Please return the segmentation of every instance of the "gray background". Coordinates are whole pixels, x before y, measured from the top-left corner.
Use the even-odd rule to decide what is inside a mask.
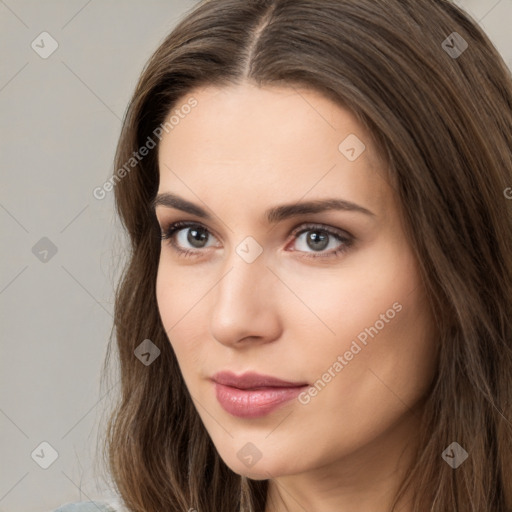
[[[100,395],[99,376],[112,323],[113,287],[123,260],[122,250],[125,245],[114,215],[112,192],[102,200],[93,198],[92,189],[102,185],[112,172],[113,156],[124,112],[139,74],[148,57],[181,17],[197,3],[192,0],[111,1],[89,0],[56,1],[0,0],[0,36],[3,50],[0,66],[0,130],[2,165],[0,215],[3,243],[0,283],[0,303],[2,331],[0,381],[0,512],[48,512],[67,502],[109,498],[109,486],[98,479],[93,458],[100,417],[109,397]],[[512,0],[470,0],[457,2],[478,20],[512,69]],[[40,53],[51,49],[50,40],[37,37],[46,30],[58,43],[57,51],[43,59],[31,46],[34,39]],[[45,440],[58,452],[58,458],[45,470],[35,462],[50,461],[50,449],[38,446]],[[44,240],[48,238],[57,250],[55,255]]]

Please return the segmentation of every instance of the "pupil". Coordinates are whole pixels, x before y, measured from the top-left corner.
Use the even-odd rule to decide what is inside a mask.
[[[207,235],[204,229],[202,228],[192,228],[194,229],[189,229],[187,237],[188,242],[195,247],[202,247],[201,243],[206,241],[207,237]]]
[[[318,249],[320,250],[325,248],[328,244],[328,234],[318,231],[312,231],[307,238],[307,242],[309,247],[313,249]]]

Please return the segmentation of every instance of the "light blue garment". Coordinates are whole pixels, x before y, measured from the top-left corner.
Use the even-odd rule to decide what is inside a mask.
[[[81,501],[83,502],[78,502],[66,504],[55,510],[54,512],[117,512],[112,506],[105,502],[91,501]]]

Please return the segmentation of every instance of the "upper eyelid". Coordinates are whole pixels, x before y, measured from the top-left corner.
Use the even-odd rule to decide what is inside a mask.
[[[327,224],[317,223],[310,223],[306,222],[297,226],[296,228],[292,229],[291,233],[296,235],[301,233],[305,231],[314,230],[316,227],[320,230],[324,230],[328,232],[333,235],[336,235],[341,237],[345,234],[349,237],[353,236],[345,230],[331,226]]]

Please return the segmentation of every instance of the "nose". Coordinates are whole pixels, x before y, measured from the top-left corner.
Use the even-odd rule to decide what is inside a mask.
[[[226,345],[240,348],[248,345],[263,344],[276,340],[281,335],[281,324],[277,307],[277,288],[280,283],[274,274],[266,267],[264,253],[251,263],[245,262],[234,250],[224,268],[223,276],[215,289],[211,314],[210,328],[213,336],[218,342]]]

